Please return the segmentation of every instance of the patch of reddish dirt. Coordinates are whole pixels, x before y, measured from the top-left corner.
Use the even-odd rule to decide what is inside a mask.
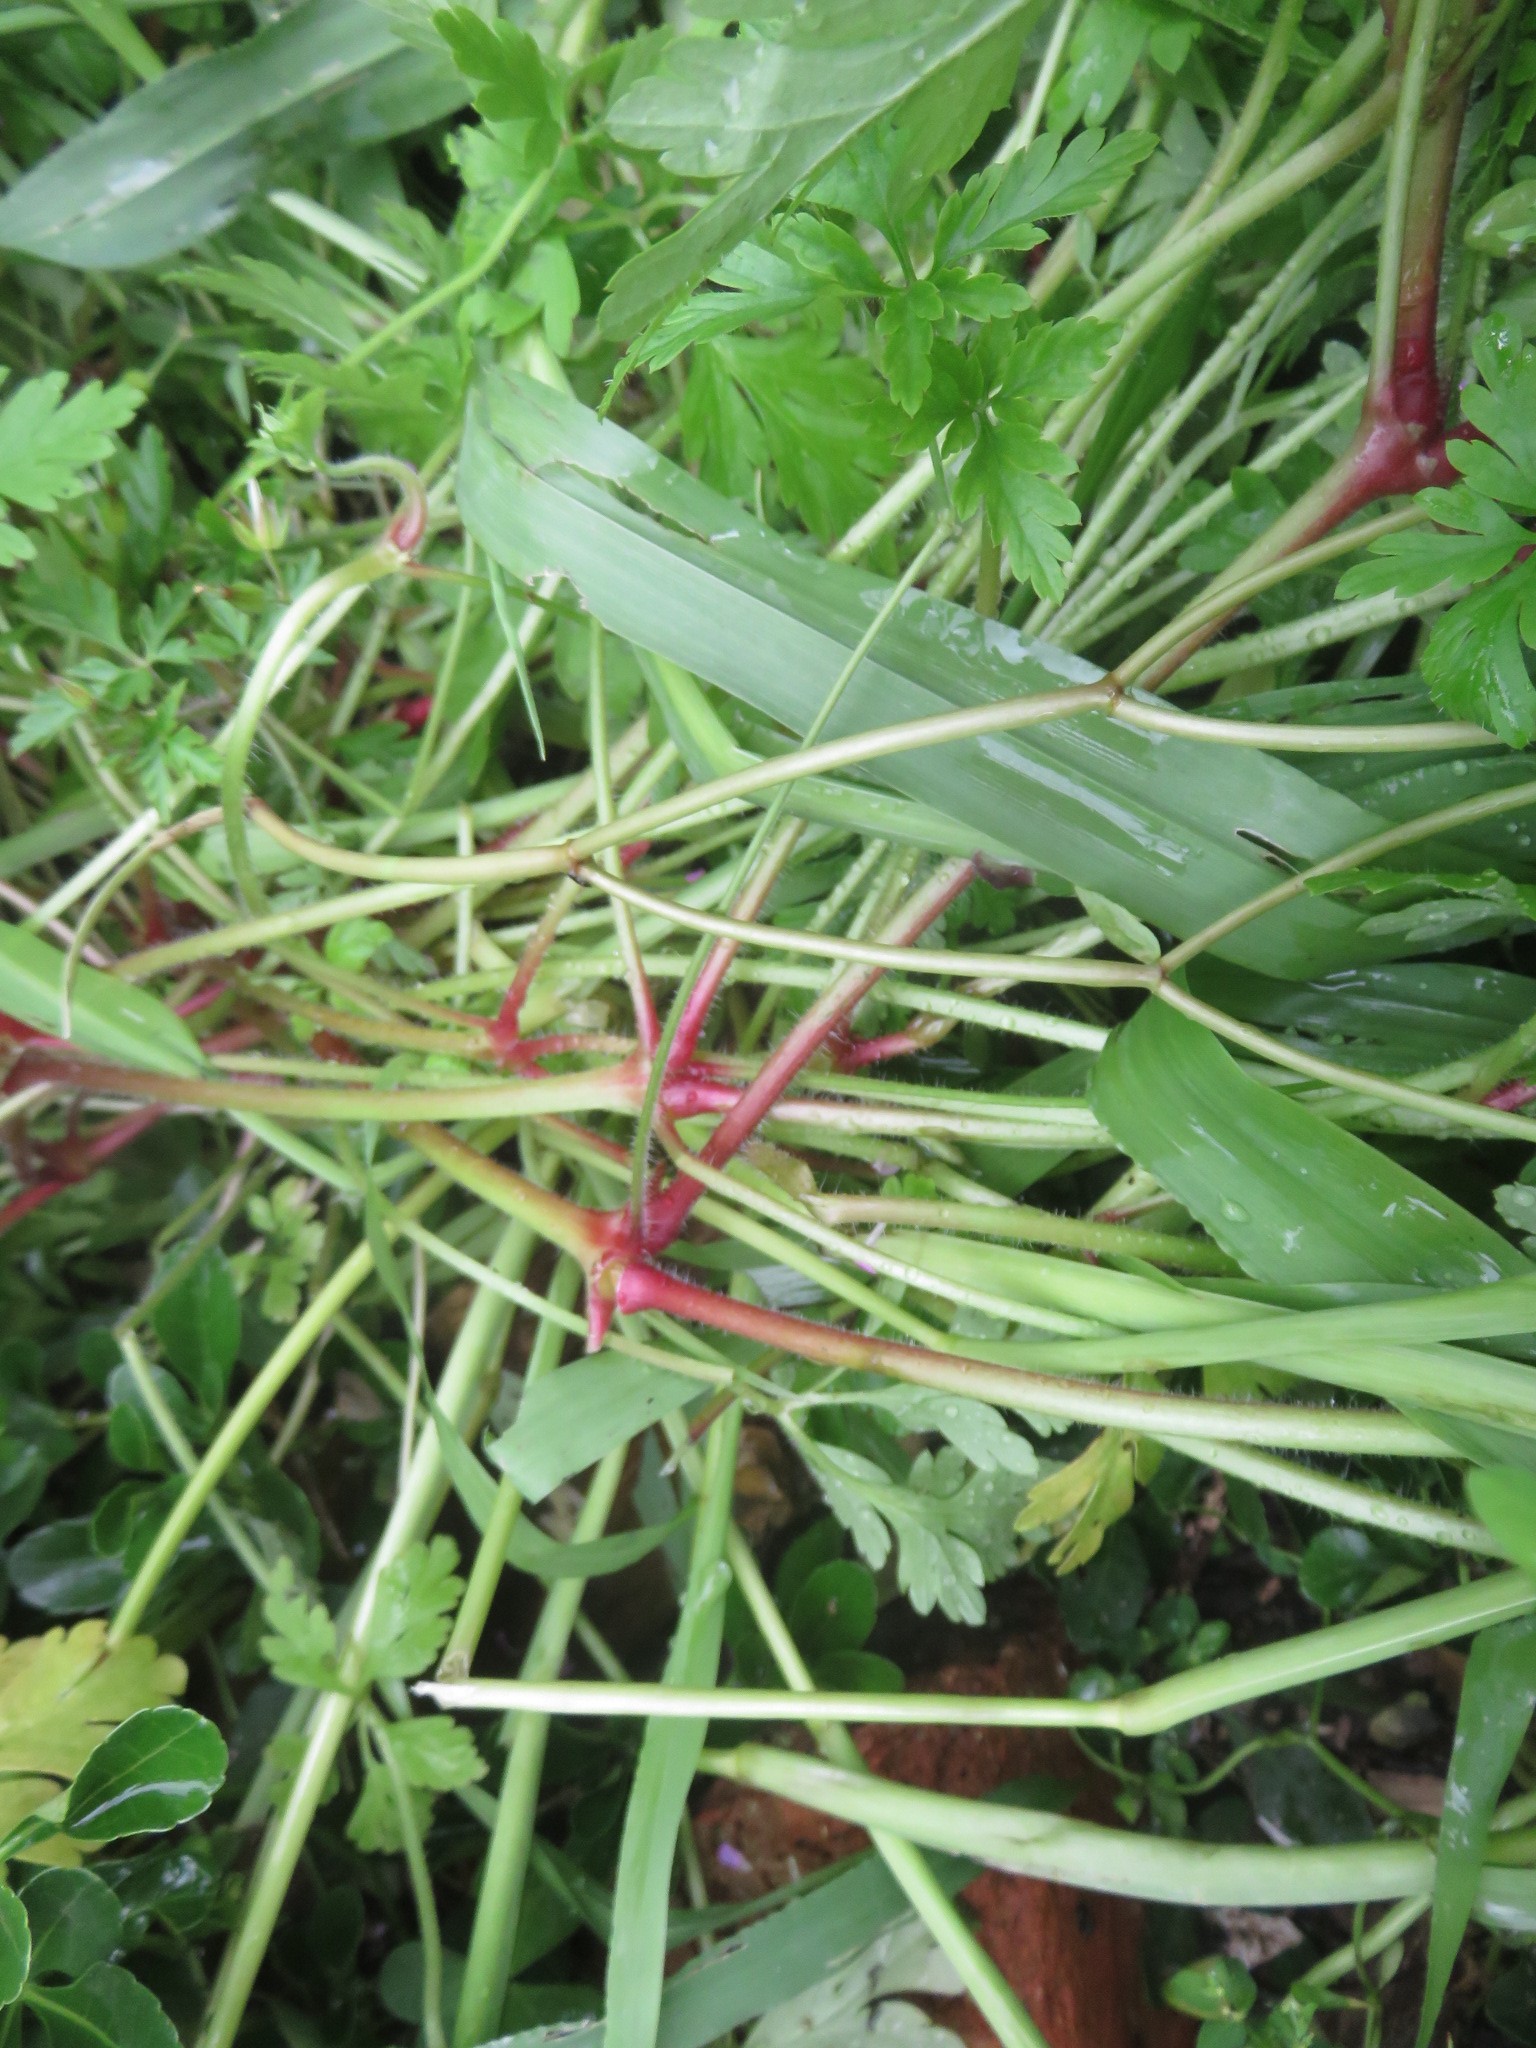
[[[1141,1967],[1141,1910],[1135,1902],[986,1870],[960,1894],[979,1937],[1054,2048],[1189,2048],[1194,2028],[1148,1999]],[[1075,1786],[1072,1812],[1101,1822],[1111,1818],[1108,1779],[1094,1771],[1066,1731],[877,1726],[854,1730],[859,1749],[873,1772],[911,1785],[974,1799],[1016,1780],[1046,1776]],[[750,1788],[721,1783],[715,1786],[694,1822],[703,1865],[718,1897],[753,1898],[868,1846],[861,1829]],[[912,1679],[912,1690],[983,1696],[1059,1694],[1067,1673],[1054,1643],[1012,1640],[987,1664],[951,1664]],[[972,2048],[996,2048],[996,2036],[968,1998],[922,2001],[936,2019]]]

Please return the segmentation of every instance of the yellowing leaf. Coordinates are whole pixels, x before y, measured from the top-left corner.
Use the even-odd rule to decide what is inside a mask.
[[[0,1836],[34,1813],[72,1781],[99,1742],[131,1714],[166,1703],[184,1689],[187,1670],[179,1657],[160,1654],[149,1637],[135,1637],[119,1648],[107,1649],[105,1621],[92,1619],[38,1636],[0,1642]],[[73,1852],[56,1843],[45,1843],[26,1853],[35,1859],[50,1860]]]
[[[1097,1553],[1110,1526],[1130,1510],[1134,1502],[1136,1440],[1115,1428],[1100,1433],[1080,1456],[1033,1487],[1015,1526],[1021,1532],[1066,1524],[1049,1554],[1049,1561],[1059,1572],[1070,1572],[1087,1563]]]

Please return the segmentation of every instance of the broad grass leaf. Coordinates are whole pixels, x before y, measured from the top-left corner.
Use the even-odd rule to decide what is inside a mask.
[[[1406,1074],[1486,1050],[1516,1030],[1536,1009],[1536,980],[1499,969],[1437,961],[1347,967],[1311,982],[1289,985],[1218,960],[1192,962],[1189,986],[1202,1000],[1293,1042],[1375,1072]]]
[[[183,1021],[157,997],[83,963],[75,970],[71,992],[71,1042],[86,1053],[124,1065],[171,1074],[200,1072],[202,1059],[196,1039]],[[59,947],[15,925],[0,925],[0,1008],[43,1033],[57,1034],[61,1020],[60,1006],[65,955]]]
[[[1091,1088],[1091,1105],[1122,1148],[1177,1198],[1254,1279],[1271,1282],[1388,1282],[1454,1289],[1531,1273],[1531,1266],[1507,1240],[1384,1153],[1246,1074],[1211,1032],[1158,1001],[1147,1001],[1128,1024],[1116,1030],[1098,1061]]]
[[[601,1353],[575,1361],[535,1382],[526,1392],[513,1425],[488,1447],[489,1458],[513,1479],[526,1500],[541,1501],[565,1479],[588,1468],[609,1451],[696,1397],[700,1390],[698,1381],[613,1354]]]
[[[1469,1472],[1466,1484],[1471,1505],[1508,1558],[1528,1573],[1536,1576],[1536,1485],[1529,1471],[1508,1464]]]
[[[1418,2045],[1424,2048],[1432,2033],[1476,1898],[1492,1815],[1536,1706],[1536,1617],[1528,1617],[1479,1634],[1468,1657],[1449,1768],[1437,1856],[1429,1949]]]
[[[447,60],[402,48],[383,13],[363,0],[306,0],[250,37],[174,67],[66,141],[15,183],[0,201],[0,245],[78,268],[119,268],[148,263],[185,247],[223,225],[281,157],[329,154],[428,122],[462,103],[469,93]]]
[[[890,589],[876,576],[811,558],[637,440],[546,387],[501,371],[482,378],[472,402],[459,473],[460,507],[477,542],[520,579],[558,568],[609,630],[803,733]],[[1006,847],[1009,857],[1091,887],[1153,925],[1187,934],[1246,900],[1273,877],[1263,851],[1247,835],[1261,818],[1268,838],[1304,865],[1379,829],[1376,815],[1258,749],[1230,749],[1214,776],[1207,746],[1131,731],[1096,715],[1012,734],[895,754],[860,775],[942,812],[965,833]],[[843,696],[828,736],[1096,680],[1094,668],[953,605],[914,593],[888,623]],[[1273,974],[1304,975],[1391,954],[1389,942],[1361,943],[1359,914],[1329,899],[1304,898],[1231,935],[1221,952]]]
[[[700,1719],[650,1720],[641,1745],[625,1814],[614,1886],[613,1928],[607,1964],[605,2048],[652,2048],[659,2042],[672,1868],[708,1723]],[[662,1680],[677,1686],[711,1686],[717,1681],[730,1574],[722,1555],[731,1516],[742,1410],[734,1404],[710,1428],[685,1586]],[[558,1384],[559,1374],[540,1384]]]
[[[32,1948],[28,1915],[22,1900],[8,1886],[0,1885],[0,2008],[10,2006],[20,1994],[29,1974]]]
[[[886,114],[897,116],[890,139],[892,157],[924,169],[947,168],[974,138],[989,111],[1009,96],[1032,0],[948,0],[942,8],[892,9],[880,3],[848,7],[844,0],[818,0],[809,9],[794,9],[784,39],[681,37],[616,99],[608,114],[608,131],[627,148],[659,152],[667,166],[688,177],[737,179],[684,224],[618,270],[601,318],[605,333],[631,336],[696,285],[787,196],[818,173],[844,146]]]
[[[952,1996],[962,1988],[954,1967],[919,1920],[910,1915],[812,1987],[768,2011],[747,2036],[746,2048],[852,2048],[865,2042],[875,2048],[960,2048],[959,2039],[901,1993]]]
[[[131,1835],[166,1831],[205,1811],[224,1779],[229,1757],[223,1738],[213,1723],[186,1707],[166,1705],[145,1709],[129,1717],[95,1749],[73,1782],[66,1811],[65,1830],[75,1841],[107,1842]]]
[[[704,2048],[819,1982],[835,1964],[908,1916],[909,1903],[882,1862],[870,1852],[804,1897],[795,1899],[687,1963],[668,1979],[663,1992],[659,2035],[669,2048]],[[595,2020],[585,2025],[532,2029],[487,2045],[493,2048],[600,2048],[604,2022]],[[929,1860],[940,1885],[952,1896],[975,1874],[975,1865],[937,1855]]]

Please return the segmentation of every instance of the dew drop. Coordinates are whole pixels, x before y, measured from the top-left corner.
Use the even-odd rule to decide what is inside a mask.
[[[1465,776],[1468,772],[1468,765],[1465,760],[1457,759],[1452,764],[1452,772],[1459,776]]]
[[[1225,1218],[1234,1223],[1243,1224],[1251,1221],[1248,1210],[1233,1200],[1225,1200],[1222,1204],[1222,1213]]]

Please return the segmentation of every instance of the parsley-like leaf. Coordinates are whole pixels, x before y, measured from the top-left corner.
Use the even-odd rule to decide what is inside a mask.
[[[1425,647],[1421,664],[1425,680],[1439,705],[1451,715],[1482,724],[1511,746],[1526,746],[1536,735],[1536,689],[1532,688],[1524,648],[1536,646],[1536,563],[1529,563],[1463,598],[1437,622]]]
[[[893,398],[909,413],[915,413],[932,379],[931,355],[935,329],[945,310],[943,297],[932,280],[921,280],[889,298],[876,324],[884,373]]]
[[[382,1574],[378,1598],[370,1626],[364,1669],[368,1680],[415,1677],[431,1663],[447,1637],[451,1616],[462,1590],[462,1582],[456,1575],[458,1548],[447,1536],[434,1536],[429,1543],[413,1545]]]
[[[277,1679],[296,1687],[335,1689],[337,1684],[337,1634],[334,1620],[323,1606],[307,1597],[298,1589],[292,1558],[279,1559],[262,1602],[262,1612],[271,1632],[260,1639],[260,1649]]]
[[[427,1715],[391,1723],[384,1735],[409,1785],[427,1791],[456,1791],[484,1777],[489,1767],[477,1749],[469,1729],[445,1715]]]
[[[1526,650],[1536,648],[1536,563],[1519,558],[1532,539],[1516,515],[1536,515],[1536,351],[1513,326],[1492,325],[1474,343],[1473,356],[1484,382],[1464,393],[1466,417],[1485,439],[1448,442],[1447,453],[1465,481],[1449,489],[1427,489],[1418,499],[1440,531],[1409,530],[1374,542],[1371,560],[1354,567],[1338,583],[1341,598],[1393,590],[1422,595],[1448,579],[1478,585],[1438,618],[1423,649],[1422,672],[1436,703],[1450,715],[1483,725],[1510,746],[1523,747],[1536,738],[1536,689],[1532,683]]]
[[[66,399],[67,378],[62,371],[52,371],[19,385],[0,404],[0,503],[47,513],[86,488],[88,470],[114,452],[116,433],[136,412],[144,394],[127,384],[87,383]],[[8,567],[32,558],[36,548],[28,536],[10,522],[0,518],[0,566]],[[9,373],[0,367],[0,386]]]
[[[1156,147],[1156,136],[1135,130],[1106,139],[1101,130],[1090,129],[1074,137],[1063,151],[1057,134],[1040,135],[1028,148],[966,183],[945,205],[939,221],[936,245],[938,260],[946,262],[987,251],[1028,250],[1046,239],[1041,222],[1082,211],[1115,190]]]
[[[505,20],[487,21],[468,6],[459,5],[441,9],[433,18],[458,70],[476,85],[474,104],[482,119],[503,129],[505,139],[516,144],[526,172],[542,169],[552,161],[559,148],[564,118],[560,87],[548,69],[537,44],[527,30]]]
[[[982,422],[975,444],[955,480],[955,505],[963,516],[983,507],[990,528],[1005,549],[1013,575],[1053,602],[1059,602],[1065,588],[1063,566],[1072,552],[1066,533],[1080,522],[1080,514],[1070,495],[1052,477],[1070,475],[1073,465],[1063,451],[1031,425],[1008,422]]]

